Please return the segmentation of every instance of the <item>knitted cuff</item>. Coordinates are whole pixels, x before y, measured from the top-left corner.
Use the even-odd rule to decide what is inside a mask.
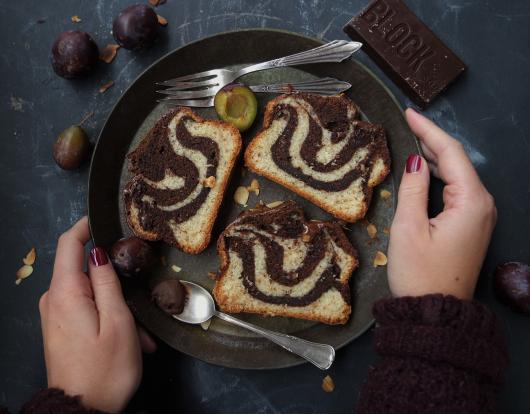
[[[373,312],[378,325],[375,332],[376,351],[382,356],[413,357],[433,362],[447,363],[457,368],[474,371],[488,377],[495,382],[501,382],[508,360],[502,329],[498,318],[482,304],[474,301],[464,301],[451,296],[444,296],[440,294],[435,294],[418,297],[406,297],[380,300],[374,306]]]
[[[21,409],[20,414],[40,414],[44,413],[55,414],[104,414],[104,412],[97,410],[85,407],[82,404],[79,396],[70,396],[65,394],[62,390],[54,388],[49,388],[38,391]]]

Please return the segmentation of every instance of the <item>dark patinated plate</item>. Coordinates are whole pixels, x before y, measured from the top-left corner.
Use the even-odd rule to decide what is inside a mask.
[[[318,46],[323,42],[296,34],[277,30],[256,29],[219,34],[187,45],[168,54],[149,67],[126,91],[113,109],[100,134],[91,163],[89,183],[89,214],[91,231],[95,244],[109,248],[114,241],[131,233],[125,221],[121,193],[124,185],[129,178],[125,157],[137,144],[158,118],[171,108],[156,103],[155,82],[209,69],[226,67],[231,68],[272,59]],[[347,93],[360,107],[365,118],[386,128],[392,157],[392,173],[383,184],[376,189],[367,219],[380,230],[373,241],[367,235],[365,222],[348,225],[345,232],[359,252],[360,267],[354,274],[351,281],[353,313],[345,326],[333,326],[287,318],[268,318],[255,315],[238,315],[243,319],[272,330],[287,332],[306,339],[330,344],[338,349],[362,334],[373,322],[371,310],[374,301],[388,294],[386,267],[372,267],[373,258],[377,249],[386,252],[389,236],[382,231],[389,228],[395,207],[395,195],[407,155],[417,151],[416,142],[403,117],[401,109],[392,95],[372,73],[353,59],[340,63],[321,64],[270,70],[249,75],[241,80],[249,84],[299,81],[329,76],[350,82],[353,86]],[[188,255],[159,242],[157,246],[169,265],[155,270],[142,281],[123,280],[125,296],[134,315],[147,329],[176,349],[205,361],[229,367],[262,369],[293,366],[304,361],[266,340],[215,319],[208,330],[178,322],[161,311],[149,299],[148,287],[157,277],[168,276],[194,281],[211,290],[214,282],[208,278],[208,272],[215,272],[219,266],[214,243],[220,233],[243,209],[232,198],[235,188],[240,185],[248,185],[255,176],[243,168],[240,158],[215,225],[211,245],[199,255]],[[331,219],[324,211],[285,189],[263,178],[257,177],[261,186],[260,196],[250,195],[249,207],[257,203],[293,199],[301,205],[310,219]],[[252,129],[243,135],[244,147],[261,125],[260,114]],[[199,109],[201,117],[216,118],[213,109]],[[258,94],[259,105],[263,108],[272,95]],[[382,188],[392,192],[391,199],[383,200],[379,195]],[[172,263],[183,269],[176,274],[171,268]]]

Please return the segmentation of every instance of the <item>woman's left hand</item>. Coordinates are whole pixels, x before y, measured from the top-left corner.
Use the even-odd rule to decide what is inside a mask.
[[[123,410],[139,385],[142,373],[141,341],[145,351],[153,351],[156,345],[144,332],[139,334],[133,317],[124,300],[119,280],[104,250],[96,247],[91,251],[87,274],[83,271],[85,261],[84,246],[90,238],[87,218],[85,217],[59,238],[51,284],[49,289],[42,297],[39,304],[43,336],[48,386],[62,389],[70,396],[79,395],[85,406],[108,412],[117,412]]]

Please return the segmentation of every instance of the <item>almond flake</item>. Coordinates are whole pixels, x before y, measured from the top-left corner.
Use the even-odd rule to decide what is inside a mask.
[[[202,185],[205,187],[209,188],[213,188],[215,186],[216,182],[216,178],[214,176],[210,176],[208,177],[202,181]]]
[[[21,268],[20,267],[16,273],[17,280],[18,279],[24,279],[28,277],[32,274],[33,270],[33,267],[29,265],[23,265]]]
[[[183,269],[181,268],[180,267],[176,265],[172,265],[171,268],[173,271],[177,273],[181,271]]]
[[[322,388],[325,392],[329,393],[333,392],[335,387],[334,383],[332,379],[328,374],[327,376],[323,378],[322,384]]]
[[[206,321],[201,323],[200,325],[203,330],[207,331],[209,328],[211,323],[211,319],[210,319]]]
[[[77,15],[75,15],[71,17],[71,21],[74,23],[78,23],[82,21],[82,19]]]
[[[117,52],[120,47],[118,44],[107,44],[107,45],[103,50],[99,57],[99,59],[103,61],[108,64],[109,64],[113,61],[117,54]]]
[[[246,206],[248,201],[249,195],[249,193],[246,187],[240,186],[236,189],[236,190],[234,194],[234,201],[239,204],[243,206]]]
[[[15,281],[16,286],[17,285],[20,285],[23,279],[18,279],[18,277]]]
[[[167,26],[168,22],[167,19],[162,16],[157,14],[158,23],[162,26]]]
[[[36,249],[33,247],[22,260],[25,265],[32,266],[34,263],[36,259]]]
[[[390,191],[384,189],[380,191],[380,195],[382,199],[386,200],[390,199],[391,195],[392,195]]]
[[[377,229],[375,225],[373,224],[368,224],[368,225],[366,228],[368,234],[371,239],[375,238],[377,233]]]
[[[277,201],[266,204],[267,207],[272,209],[273,208],[280,206],[282,203],[283,205],[283,201],[279,200],[281,201]]]
[[[104,93],[110,88],[114,85],[114,81],[110,81],[102,85],[99,89],[99,93]]]
[[[390,228],[384,228],[383,231],[384,234],[389,235],[390,235]]]
[[[383,252],[379,251],[377,251],[374,258],[373,265],[375,267],[381,266],[385,266],[387,263],[388,262],[387,257]]]
[[[253,192],[256,196],[258,196],[260,192],[260,187],[259,183],[257,179],[253,179],[251,182],[250,186],[247,187],[247,188],[249,192]]]
[[[208,278],[215,281],[216,279],[217,281],[217,273],[215,272],[208,272]]]

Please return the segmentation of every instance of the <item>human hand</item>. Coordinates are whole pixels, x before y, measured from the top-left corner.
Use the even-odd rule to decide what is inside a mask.
[[[41,297],[39,304],[47,372],[48,386],[62,389],[69,396],[79,395],[86,406],[108,412],[117,412],[123,409],[138,387],[142,372],[141,344],[145,351],[154,351],[156,345],[145,332],[137,332],[135,321],[124,300],[119,280],[103,249],[95,248],[91,251],[88,269],[89,278],[84,271],[84,246],[89,240],[88,219],[84,217],[59,238],[50,289]]]
[[[399,189],[397,210],[391,228],[388,258],[388,273],[390,289],[395,296],[418,296],[434,293],[440,293],[464,299],[472,299],[478,277],[496,221],[496,209],[493,199],[481,182],[462,145],[426,118],[409,108],[406,112],[407,120],[412,130],[419,139],[427,161],[418,155],[410,155]],[[429,178],[429,167],[433,174],[445,183],[443,194],[444,210],[438,216],[429,219],[427,212]]]

